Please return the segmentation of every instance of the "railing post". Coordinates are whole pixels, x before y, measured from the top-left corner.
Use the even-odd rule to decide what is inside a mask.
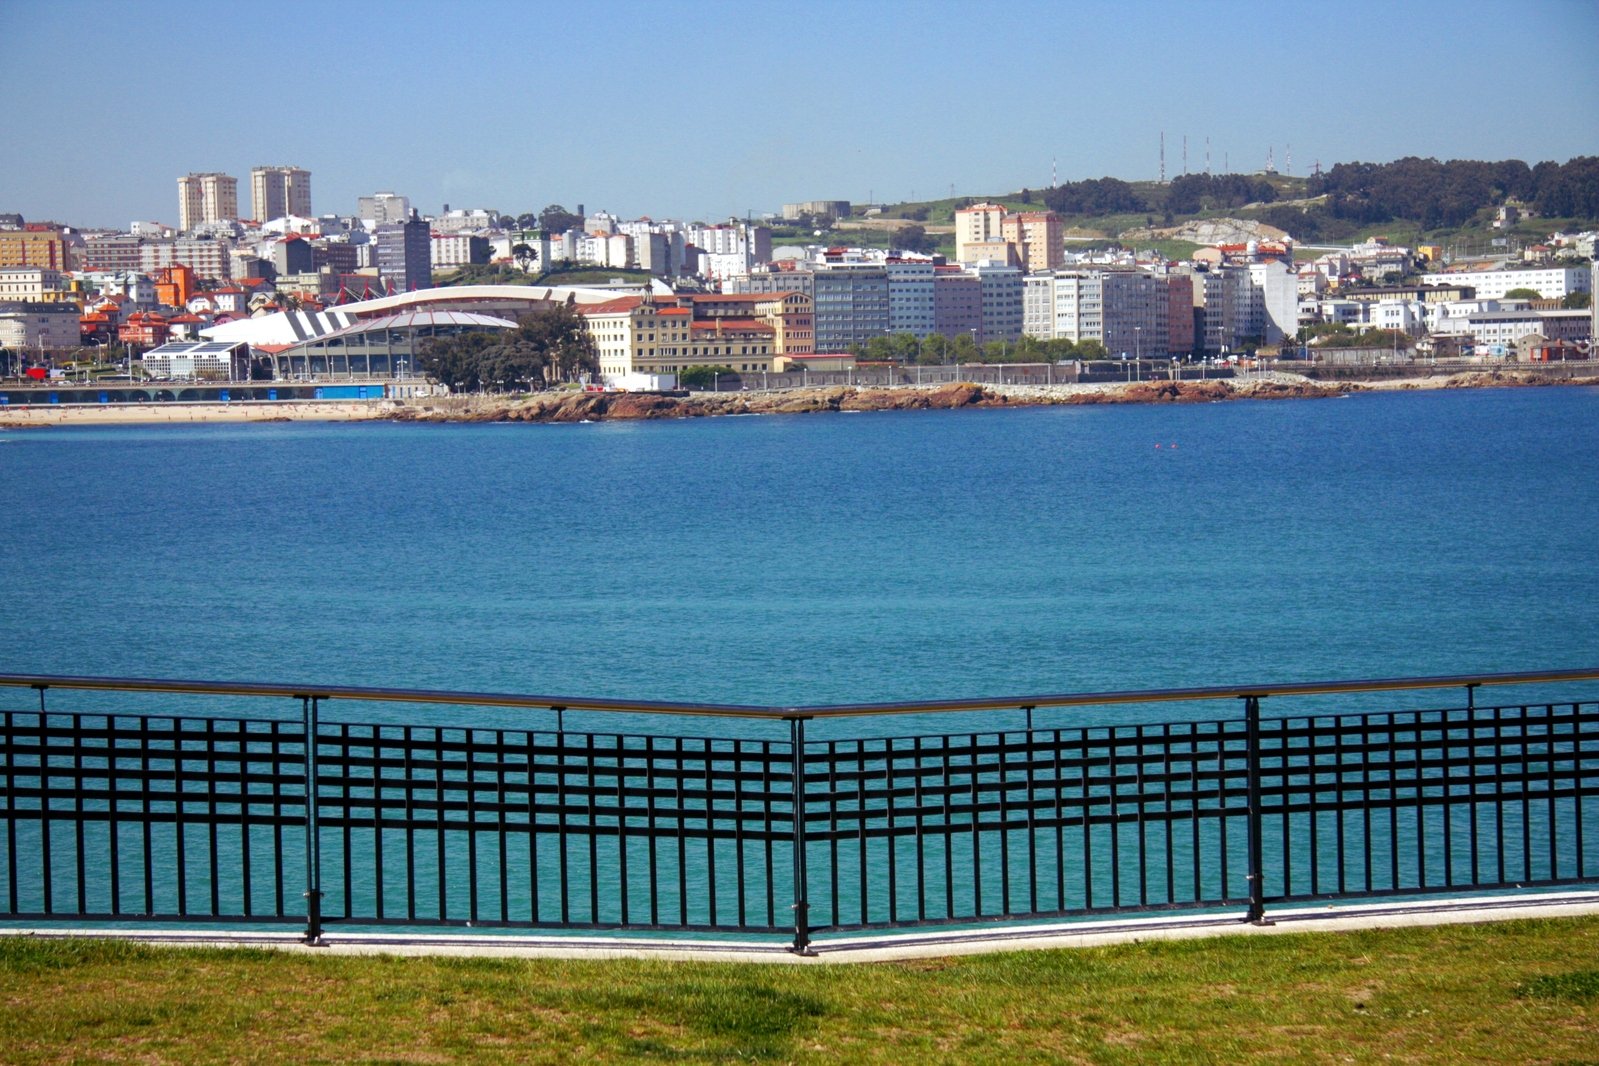
[[[1247,922],[1258,925],[1272,924],[1264,918],[1264,851],[1262,829],[1260,697],[1255,695],[1245,695],[1247,782],[1247,831],[1248,853],[1247,859],[1248,905]]]
[[[322,892],[320,888],[320,860],[318,812],[319,806],[316,751],[318,727],[319,696],[301,696],[305,740],[306,868],[306,889],[303,895],[306,901],[307,927],[303,942],[313,946],[322,946]]]
[[[815,952],[810,947],[810,937],[807,864],[806,857],[805,746],[805,717],[790,717],[789,721],[791,730],[793,837],[793,890],[794,934],[791,950],[797,955],[814,956]]]

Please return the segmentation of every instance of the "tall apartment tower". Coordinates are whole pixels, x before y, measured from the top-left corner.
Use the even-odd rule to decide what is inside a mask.
[[[1003,240],[1002,226],[1006,213],[1004,206],[990,203],[982,203],[955,211],[955,225],[956,261],[962,263],[973,262],[980,258],[1001,258],[992,254],[989,248],[984,247]]]
[[[191,173],[178,179],[179,205],[179,230],[186,232],[205,222],[238,219],[237,179],[224,173],[209,172],[205,173]]]
[[[256,221],[263,222],[287,216],[312,217],[310,172],[294,166],[258,166],[251,171],[251,192],[253,216]]]
[[[430,226],[413,211],[409,220],[402,222],[388,222],[380,224],[374,230],[376,258],[379,275],[400,291],[413,291],[431,287],[432,267]]]

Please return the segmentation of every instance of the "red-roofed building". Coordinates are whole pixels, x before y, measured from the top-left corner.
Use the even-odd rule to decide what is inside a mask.
[[[128,316],[118,331],[118,340],[123,343],[128,343],[144,347],[151,347],[166,343],[170,338],[170,330],[167,317],[155,312],[136,312]]]
[[[602,379],[611,384],[634,374],[676,374],[693,365],[725,365],[742,374],[771,371],[773,357],[786,354],[807,354],[814,350],[813,312],[810,298],[798,292],[753,294],[681,294],[674,296],[631,296],[579,308],[597,345]]]

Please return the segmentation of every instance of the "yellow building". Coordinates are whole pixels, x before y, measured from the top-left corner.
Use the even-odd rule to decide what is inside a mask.
[[[1006,241],[1016,246],[1023,269],[1030,273],[1057,269],[1064,264],[1064,234],[1060,216],[1052,211],[1020,213],[1006,216],[1002,222],[1002,235]]]
[[[979,245],[988,245],[1005,239],[1002,230],[1006,210],[1001,204],[983,203],[956,210],[955,215],[955,232],[956,260],[961,263],[974,262],[979,258],[993,258],[993,255],[979,256],[968,246]]]
[[[611,381],[633,374],[676,374],[691,366],[725,365],[740,373],[771,371],[773,358],[782,354],[805,354],[814,350],[814,323],[810,298],[798,292],[767,294],[687,294],[669,297],[627,297],[579,309],[596,344],[602,380]]]
[[[70,270],[68,259],[68,243],[59,229],[40,227],[11,231],[0,231],[0,267],[35,267],[58,271]]]

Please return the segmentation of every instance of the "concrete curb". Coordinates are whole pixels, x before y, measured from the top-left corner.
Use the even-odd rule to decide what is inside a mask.
[[[1251,926],[1236,915],[1190,915],[940,931],[925,930],[823,939],[813,944],[815,955],[798,956],[776,941],[732,941],[650,940],[620,937],[496,936],[453,934],[331,933],[318,945],[307,945],[293,933],[101,929],[0,929],[0,935],[52,939],[85,938],[112,939],[155,946],[253,948],[328,955],[374,955],[546,959],[708,961],[801,965],[851,964],[962,956],[1021,950],[1050,950],[1163,940],[1469,924],[1520,919],[1599,915],[1599,890],[1519,896],[1289,907],[1267,912],[1268,924]]]

